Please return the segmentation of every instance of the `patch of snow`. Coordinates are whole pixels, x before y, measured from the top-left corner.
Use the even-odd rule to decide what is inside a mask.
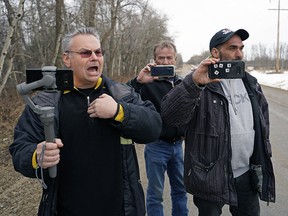
[[[264,85],[272,87],[279,88],[284,90],[288,90],[288,71],[286,71],[282,73],[268,73],[252,70],[254,71],[249,72],[252,76],[256,77],[258,81],[261,85]]]

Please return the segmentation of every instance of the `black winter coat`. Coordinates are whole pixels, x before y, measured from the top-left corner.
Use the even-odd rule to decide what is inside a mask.
[[[161,103],[162,99],[172,88],[182,82],[182,78],[177,75],[173,76],[168,79],[165,78],[153,81],[152,83],[148,83],[142,84],[138,82],[136,78],[130,80],[127,84],[131,85],[135,90],[137,92],[140,94],[142,99],[144,100],[148,100],[152,102],[158,112],[160,113],[161,109]],[[162,126],[161,135],[160,133],[159,139],[169,142],[171,142],[182,139],[184,135],[184,129],[182,128],[178,128],[169,126],[163,122],[162,121]]]
[[[178,85],[163,98],[161,115],[163,122],[173,126],[187,126],[185,145],[184,168],[184,178],[186,190],[190,193],[203,199],[222,202],[231,205],[237,205],[237,198],[231,165],[231,144],[230,127],[228,107],[228,102],[221,87],[220,83],[210,83],[203,89],[196,86],[192,79],[192,72]],[[261,199],[270,202],[275,202],[275,181],[271,159],[272,153],[269,138],[269,125],[268,104],[256,79],[247,73],[243,81],[248,93],[252,106],[254,119],[255,139],[254,151],[250,161],[251,172],[254,180],[255,186],[259,193]]]
[[[121,133],[122,138],[119,137],[119,142],[121,143],[123,163],[122,164],[123,176],[124,206],[125,216],[145,216],[145,204],[144,195],[140,179],[138,163],[134,145],[132,140],[138,143],[147,143],[157,139],[161,131],[161,127],[162,123],[160,115],[150,101],[142,101],[141,97],[130,87],[124,84],[118,83],[103,76],[103,81],[105,81],[105,86],[111,94],[114,99],[123,106],[125,115],[123,122],[117,123],[111,120],[111,122]],[[9,150],[12,156],[14,166],[15,170],[28,177],[36,178],[35,170],[32,166],[32,156],[36,148],[37,144],[45,140],[43,125],[38,115],[34,113],[30,107],[27,105],[17,124],[14,131],[14,142],[10,145]],[[43,192],[38,214],[42,216],[52,216],[57,215],[57,178],[50,178],[48,174],[48,170],[44,170],[44,180],[48,187]],[[58,134],[59,118],[59,108],[61,101],[61,92],[51,93],[40,92],[33,100],[35,104],[43,107],[46,106],[54,107],[55,118],[54,121],[56,138]],[[126,138],[126,143],[122,143],[123,137]]]

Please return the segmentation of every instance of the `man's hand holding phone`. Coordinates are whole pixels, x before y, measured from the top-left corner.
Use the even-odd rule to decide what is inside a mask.
[[[155,78],[151,76],[151,67],[155,66],[157,64],[153,63],[148,63],[139,73],[137,77],[137,82],[142,83],[149,83],[153,82]]]
[[[210,79],[208,76],[208,68],[209,66],[214,64],[220,61],[220,59],[212,58],[206,58],[201,62],[197,68],[193,73],[192,78],[194,83],[198,86],[203,86],[209,83],[214,82],[218,82],[221,80],[217,79]]]
[[[239,60],[224,61],[220,61],[220,59],[212,58],[208,58],[204,60],[203,60],[193,74],[193,79],[194,83],[200,86],[205,85],[212,82],[218,82],[222,79],[230,79],[243,78],[245,75],[245,64],[243,61]]]

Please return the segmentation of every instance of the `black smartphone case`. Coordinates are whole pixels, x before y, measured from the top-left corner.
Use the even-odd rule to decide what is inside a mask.
[[[158,66],[151,67],[151,76],[162,77],[173,77],[175,74],[175,69],[174,65],[156,65]]]
[[[209,65],[208,70],[208,74],[209,78],[214,79],[232,79],[243,78],[245,75],[245,64],[243,61],[239,60],[235,60],[231,61],[220,61],[214,64]]]

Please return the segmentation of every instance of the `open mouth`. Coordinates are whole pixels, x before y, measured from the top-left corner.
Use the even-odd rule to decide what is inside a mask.
[[[90,72],[96,71],[97,73],[98,69],[98,66],[91,66],[93,67],[89,67],[87,70]]]

